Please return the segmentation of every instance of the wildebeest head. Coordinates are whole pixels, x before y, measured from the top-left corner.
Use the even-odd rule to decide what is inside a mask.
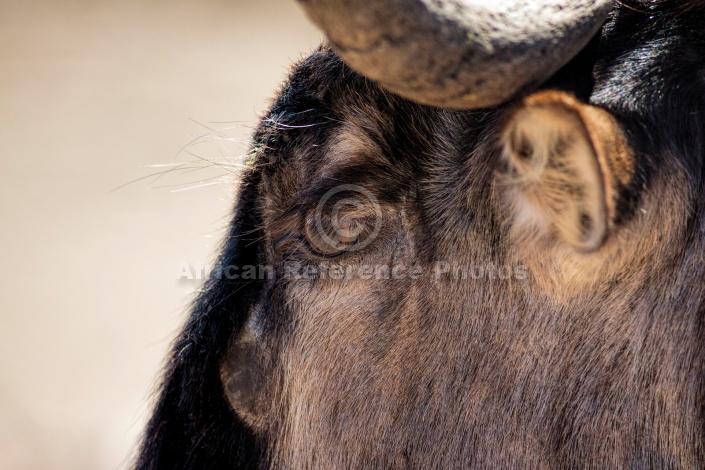
[[[704,216],[703,170],[705,117],[705,1],[561,2],[498,1],[497,12],[474,1],[307,2],[302,3],[333,40],[298,64],[254,135],[251,165],[243,178],[234,220],[221,255],[219,275],[208,281],[169,363],[162,395],[145,437],[139,467],[166,468],[254,465],[290,468],[573,468],[702,468],[705,461]]]

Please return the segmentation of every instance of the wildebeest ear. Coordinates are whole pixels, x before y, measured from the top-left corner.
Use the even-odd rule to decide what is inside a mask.
[[[586,252],[598,249],[605,240],[616,217],[619,188],[628,183],[634,171],[633,155],[615,118],[605,110],[581,103],[571,95],[556,91],[545,91],[527,97],[511,115],[503,134],[503,156],[508,170],[503,180],[506,185],[506,196],[511,208],[513,233],[522,238],[559,238],[579,251]]]

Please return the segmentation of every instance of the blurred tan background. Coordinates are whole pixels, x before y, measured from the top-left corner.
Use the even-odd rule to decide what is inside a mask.
[[[0,1],[0,283],[0,469],[124,469],[149,412],[150,394],[170,343],[183,320],[197,281],[177,281],[177,272],[184,262],[195,267],[212,261],[231,207],[236,167],[250,131],[291,64],[318,44],[319,36],[292,1],[136,0]],[[165,171],[160,178],[145,176]]]

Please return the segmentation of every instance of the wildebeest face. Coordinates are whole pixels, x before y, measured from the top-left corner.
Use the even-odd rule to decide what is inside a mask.
[[[258,194],[251,209],[260,217],[257,244],[259,262],[273,267],[221,367],[225,388],[236,411],[267,441],[274,465],[350,468],[373,463],[377,466],[491,465],[548,466],[557,459],[592,454],[596,462],[683,461],[702,445],[699,415],[692,406],[703,393],[688,386],[701,368],[702,350],[685,344],[703,330],[693,318],[676,332],[670,325],[675,307],[664,308],[663,295],[685,304],[688,297],[676,287],[682,280],[689,218],[693,217],[694,182],[686,167],[701,156],[699,116],[679,129],[658,129],[658,139],[651,135],[661,118],[653,115],[692,98],[702,110],[701,97],[673,94],[677,73],[670,71],[660,99],[633,88],[629,94],[613,83],[625,74],[654,73],[628,60],[645,47],[611,42],[638,14],[623,10],[604,29],[604,39],[589,46],[615,58],[592,63],[589,53],[567,67],[594,69],[598,81],[558,75],[555,85],[563,92],[540,93],[508,105],[477,111],[453,111],[416,105],[385,92],[347,68],[330,49],[322,49],[300,64],[256,136],[255,183],[243,189]],[[672,59],[688,50],[661,52],[648,61],[666,60],[693,73],[702,71]],[[656,406],[668,411],[648,426],[642,422]],[[674,451],[663,434],[683,438]],[[692,278],[702,278],[702,269],[689,263]],[[676,133],[694,132],[687,142],[676,139]]]
[[[234,225],[221,258],[221,268],[259,266],[255,279],[221,277],[209,283],[196,309],[204,317],[215,308],[226,321],[227,347],[210,351],[234,414],[253,432],[270,466],[290,468],[548,468],[554,466],[596,468],[698,468],[705,457],[703,427],[705,352],[703,337],[703,139],[705,111],[705,17],[702,3],[661,1],[619,5],[586,48],[542,86],[520,92],[507,102],[477,110],[455,110],[413,103],[387,91],[351,69],[326,45],[298,64],[254,136],[251,167],[244,176]]]

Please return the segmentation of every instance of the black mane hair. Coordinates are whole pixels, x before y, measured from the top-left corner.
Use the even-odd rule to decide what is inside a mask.
[[[219,374],[219,364],[233,334],[243,326],[248,309],[258,293],[258,281],[209,279],[195,302],[190,317],[174,345],[166,368],[157,403],[144,435],[136,465],[136,469],[185,469],[196,468],[213,469],[256,468],[263,451],[255,437],[234,414],[224,396]],[[219,261],[223,265],[255,265],[257,261],[257,246],[259,221],[256,206],[258,172],[253,171],[246,175],[242,184],[246,188],[242,193],[235,209],[235,216]]]

